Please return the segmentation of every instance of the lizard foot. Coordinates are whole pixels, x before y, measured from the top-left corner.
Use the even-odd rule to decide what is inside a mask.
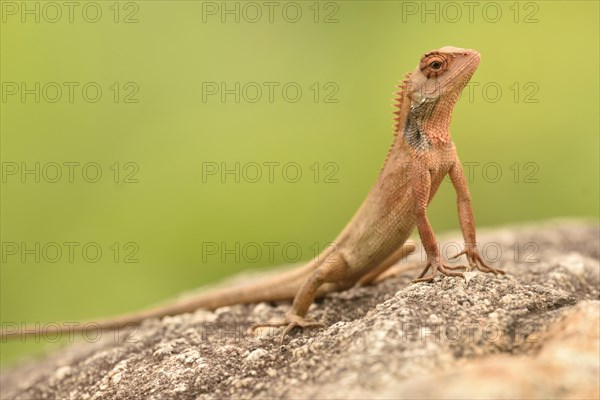
[[[286,326],[280,338],[280,345],[283,345],[285,337],[296,327],[303,328],[301,329],[310,328],[317,328],[326,326],[322,323],[317,321],[306,319],[302,317],[295,315],[287,315],[284,319],[280,321],[270,322],[255,324],[249,328],[250,333],[254,333],[255,330],[262,327],[281,327]]]
[[[467,247],[466,249],[452,257],[449,259],[453,260],[463,255],[466,255],[469,265],[468,272],[477,269],[485,273],[503,274],[507,273],[504,270],[488,266],[479,254],[475,248],[471,247]]]
[[[447,265],[443,262],[439,261],[428,261],[427,264],[417,279],[414,280],[410,283],[427,282],[432,282],[438,271],[448,276],[453,276],[460,277],[464,278],[464,274],[460,272],[452,272],[451,270],[465,269],[468,267],[462,266],[453,266]],[[429,276],[425,277],[425,275],[430,268],[433,270]]]

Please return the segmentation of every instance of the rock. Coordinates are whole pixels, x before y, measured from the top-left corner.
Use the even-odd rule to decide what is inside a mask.
[[[246,359],[248,362],[255,363],[259,362],[260,360],[268,357],[269,356],[269,352],[261,348],[258,348],[250,353],[247,357]]]
[[[599,223],[563,220],[523,227],[506,227],[479,233],[479,241],[498,253],[493,266],[506,269],[507,275],[498,276],[476,272],[467,273],[467,280],[439,276],[431,283],[409,284],[419,270],[406,268],[407,272],[378,284],[329,295],[310,309],[310,317],[323,321],[327,327],[321,330],[293,331],[283,346],[279,346],[279,329],[272,335],[253,337],[246,333],[252,323],[280,318],[290,304],[236,305],[212,313],[201,311],[143,325],[133,336],[125,339],[106,334],[98,343],[77,342],[35,361],[5,369],[0,377],[1,399],[138,399],[303,398],[527,398],[600,399]],[[463,243],[459,235],[445,237],[444,243]],[[420,259],[415,254],[408,262]]]
[[[562,398],[579,399],[600,399],[600,389],[598,382],[600,375],[599,361],[600,357],[600,301],[584,300],[571,309],[565,311],[560,320],[535,337],[529,336],[528,340],[540,346],[539,353],[531,355],[499,354],[485,357],[462,364],[456,363],[455,367],[436,372],[432,375],[398,382],[389,386],[381,397],[401,399],[428,398],[443,398],[548,399]]]

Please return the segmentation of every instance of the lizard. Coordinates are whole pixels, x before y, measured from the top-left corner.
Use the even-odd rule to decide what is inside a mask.
[[[72,333],[102,329],[107,330],[138,324],[147,319],[192,312],[199,308],[212,309],[235,304],[294,299],[292,305],[281,321],[259,323],[250,327],[252,332],[261,327],[284,327],[281,342],[294,327],[307,328],[324,326],[321,322],[305,318],[309,308],[316,298],[333,291],[345,290],[355,285],[366,285],[377,281],[397,262],[415,250],[416,245],[408,240],[416,226],[427,257],[426,265],[415,282],[431,282],[438,272],[448,276],[464,277],[463,273],[454,270],[477,270],[498,274],[505,272],[487,265],[478,252],[474,219],[467,182],[449,132],[452,111],[462,91],[479,65],[481,55],[475,50],[446,46],[424,54],[416,68],[405,75],[395,99],[394,138],[378,177],[362,204],[331,246],[304,266],[269,279],[198,294],[175,303],[122,316],[74,326],[50,326],[43,330],[44,334]],[[457,194],[458,217],[465,244],[464,250],[455,255],[453,259],[466,255],[468,266],[449,266],[442,257],[426,213],[427,207],[446,175],[449,176]],[[42,333],[40,327],[21,330],[3,330],[0,334],[2,340]]]

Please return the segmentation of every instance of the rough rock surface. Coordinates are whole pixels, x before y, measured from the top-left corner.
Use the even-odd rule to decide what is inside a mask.
[[[543,224],[482,231],[478,240],[489,245],[488,259],[500,258],[492,265],[506,269],[508,275],[498,276],[476,272],[467,273],[467,280],[438,276],[433,283],[408,284],[418,271],[414,269],[376,285],[329,295],[311,307],[310,316],[325,322],[325,329],[291,333],[284,346],[279,346],[279,329],[252,338],[244,332],[251,323],[281,318],[288,304],[240,305],[146,322],[127,339],[116,340],[111,333],[94,343],[80,341],[43,358],[5,371],[0,379],[2,399],[138,399],[307,398],[496,398],[500,399],[529,398],[600,399],[599,223],[562,220]],[[456,234],[445,238],[445,242],[463,242]]]

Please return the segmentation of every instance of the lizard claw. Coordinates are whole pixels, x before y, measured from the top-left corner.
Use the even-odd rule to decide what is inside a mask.
[[[323,323],[316,321],[304,320],[303,318],[302,322],[297,321],[291,322],[287,325],[282,334],[280,338],[280,345],[283,345],[285,338],[290,331],[296,327],[299,327],[303,329],[308,328],[321,328],[325,326]]]
[[[414,280],[410,283],[427,282],[432,282],[438,271],[445,275],[450,276],[460,277],[464,278],[464,274],[461,272],[453,272],[450,270],[465,269],[468,267],[460,266],[453,266],[447,265],[442,261],[437,260],[435,261],[428,261],[426,266],[417,279]],[[430,268],[433,270],[429,276],[425,277],[425,275]]]
[[[466,255],[469,265],[468,271],[471,271],[475,269],[487,273],[501,274],[505,274],[504,270],[488,266],[478,252],[473,246],[467,246],[467,248],[449,259],[453,260],[463,255]]]
[[[308,328],[315,328],[324,327],[325,325],[321,322],[316,321],[303,318],[296,315],[287,315],[284,319],[280,321],[269,322],[256,324],[252,325],[248,330],[253,334],[256,329],[263,327],[281,327],[286,326],[280,338],[280,345],[284,344],[285,337],[296,327],[299,327],[303,329]]]

